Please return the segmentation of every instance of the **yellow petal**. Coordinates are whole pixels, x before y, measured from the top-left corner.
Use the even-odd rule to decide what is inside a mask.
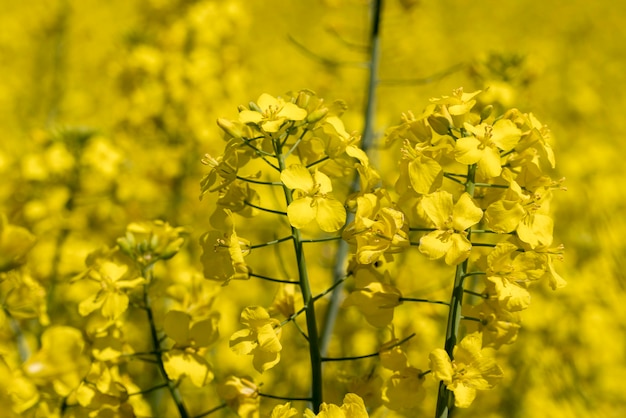
[[[284,104],[282,108],[278,114],[281,117],[286,118],[290,120],[299,121],[305,119],[307,116],[307,111],[299,107],[295,104],[290,102]]]
[[[258,103],[257,104],[261,110],[265,111],[270,109],[270,107],[277,108],[281,105],[280,100],[266,93],[262,93],[259,97],[256,103]]]
[[[328,232],[336,232],[344,226],[346,219],[346,211],[344,206],[336,199],[316,198],[315,203],[317,206],[316,218],[319,225],[322,230]]]
[[[452,381],[453,371],[452,363],[448,354],[445,350],[441,349],[435,349],[429,354],[430,368],[434,375],[437,380],[441,380],[446,384],[448,384]]]
[[[129,304],[129,298],[126,294],[119,292],[111,292],[106,295],[101,309],[103,316],[109,319],[115,319],[122,315],[127,309]]]
[[[319,187],[318,193],[322,194],[326,194],[332,192],[332,183],[329,177],[325,174],[316,170],[313,174],[313,179],[316,186]]]
[[[516,126],[514,122],[508,119],[500,119],[493,125],[492,136],[492,140],[502,151],[509,151],[515,147],[521,138],[521,130]]]
[[[253,365],[257,371],[261,372],[261,373],[277,365],[280,361],[280,352],[271,352],[260,350],[255,350],[253,360]]]
[[[446,191],[440,191],[424,196],[421,202],[421,206],[426,214],[433,222],[438,229],[446,229],[448,220],[453,213],[454,204],[452,195]]]
[[[455,406],[461,408],[465,408],[469,407],[472,403],[476,396],[476,389],[466,386],[462,384],[458,384],[457,386],[452,389],[454,393],[455,397]]]
[[[464,261],[469,257],[471,250],[472,246],[468,239],[463,235],[457,233],[450,235],[450,241],[452,244],[447,252],[445,256],[445,263],[451,266],[457,265]]]
[[[447,233],[440,231],[432,231],[420,239],[419,247],[419,251],[426,255],[429,259],[433,260],[441,258],[449,251],[453,244]]]
[[[304,227],[316,218],[317,214],[317,207],[314,206],[314,199],[308,196],[303,198],[295,200],[288,206],[287,213],[290,224],[294,227],[299,229]]]
[[[291,166],[282,171],[280,177],[282,183],[289,188],[302,190],[308,193],[312,192],[315,186],[313,177],[307,168],[302,165],[291,165]]]
[[[409,179],[414,191],[420,194],[427,194],[433,192],[441,186],[443,178],[443,168],[434,159],[423,156],[408,163],[408,167]]]
[[[197,346],[206,347],[215,342],[219,337],[218,324],[219,316],[214,314],[211,318],[205,319],[194,324],[189,331],[189,339],[195,341]]]
[[[500,154],[499,150],[493,145],[485,147],[482,153],[482,157],[478,163],[478,170],[481,175],[487,178],[497,177],[501,174],[502,170]]]
[[[262,114],[258,112],[250,110],[242,110],[239,114],[239,121],[245,124],[246,123],[253,123],[257,124],[261,122],[263,118]]]
[[[462,231],[478,223],[483,218],[483,212],[474,202],[468,193],[463,193],[455,205],[453,211],[453,219],[454,229],[458,231]]]
[[[455,159],[459,162],[467,165],[476,163],[482,159],[483,155],[483,151],[479,148],[481,145],[481,141],[474,137],[464,137],[456,140],[455,151]]]
[[[174,340],[179,345],[186,345],[189,341],[189,329],[190,319],[189,315],[181,311],[171,310],[165,315],[164,322],[164,331],[166,335]]]

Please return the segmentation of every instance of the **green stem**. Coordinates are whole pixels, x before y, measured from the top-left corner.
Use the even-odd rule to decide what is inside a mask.
[[[147,314],[151,337],[151,338],[155,351],[160,352],[161,348],[157,330],[156,327],[150,299],[148,291],[148,287],[152,280],[152,270],[144,268],[142,271],[142,275],[147,279],[148,283],[144,286],[143,293],[143,300]],[[163,378],[166,382],[168,389],[179,412],[180,418],[188,418],[189,415],[184,405],[182,397],[175,383],[169,379],[166,373],[161,353],[155,356],[159,370]]]
[[[320,349],[316,317],[315,314],[315,305],[309,280],[305,254],[303,246],[303,240],[299,229],[292,226],[291,230],[298,269],[299,282],[305,310],[309,347],[309,351],[311,370],[311,398],[312,408],[315,413],[319,413],[323,397],[322,388],[322,357]],[[275,137],[274,142],[274,146],[278,159],[279,166],[281,173],[286,167],[286,158],[282,151],[282,146],[279,139]],[[291,204],[293,200],[292,193],[287,187],[283,185],[284,193],[287,205]]]
[[[459,338],[459,331],[462,314],[462,304],[464,293],[464,280],[467,275],[468,267],[468,260],[466,260],[457,266],[454,283],[451,296],[450,307],[446,330],[446,334],[444,347],[451,360],[454,360],[453,351]],[[449,418],[452,414],[454,406],[454,393],[447,389],[444,383],[440,381],[435,418]],[[475,184],[474,182],[477,166],[475,164],[468,166],[468,171],[467,180],[465,184],[465,190],[470,196],[474,195]],[[471,239],[471,230],[468,228],[467,232],[469,241]]]

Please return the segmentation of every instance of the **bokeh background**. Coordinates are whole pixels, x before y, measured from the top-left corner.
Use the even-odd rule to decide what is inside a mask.
[[[205,168],[199,163],[204,153],[219,154],[223,144],[215,120],[218,116],[234,117],[237,105],[256,99],[263,91],[275,95],[308,87],[329,100],[344,99],[349,107],[344,119],[348,130],[361,130],[365,95],[369,10],[366,0],[78,0],[0,1],[0,210],[13,222],[27,227],[39,238],[30,261],[35,277],[68,277],[81,270],[86,254],[120,235],[128,222],[159,217],[191,229],[195,238],[209,227],[206,218],[211,202],[198,203],[199,181]],[[530,310],[523,312],[523,328],[517,342],[499,353],[507,378],[492,392],[481,394],[472,409],[458,416],[509,417],[620,417],[626,415],[626,395],[622,387],[626,371],[626,246],[625,141],[624,112],[626,104],[626,3],[606,0],[589,1],[533,0],[504,1],[432,0],[385,0],[383,16],[376,130],[381,139],[386,127],[398,122],[401,111],[420,111],[431,97],[439,97],[462,85],[466,91],[485,89],[504,103],[535,114],[552,129],[557,160],[556,178],[564,177],[567,190],[555,196],[555,244],[565,244],[565,261],[556,266],[569,285],[558,291],[536,288]],[[237,318],[239,308],[223,305],[223,316]],[[52,320],[66,313],[50,312]],[[379,164],[393,164],[381,157]]]

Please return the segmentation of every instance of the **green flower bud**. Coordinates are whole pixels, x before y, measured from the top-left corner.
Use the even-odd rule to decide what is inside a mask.
[[[434,131],[441,135],[448,135],[450,126],[450,121],[444,117],[439,115],[430,115],[427,120]]]
[[[491,114],[493,110],[493,105],[489,105],[485,107],[484,107],[481,112],[480,115],[481,121],[483,121],[487,119]]]

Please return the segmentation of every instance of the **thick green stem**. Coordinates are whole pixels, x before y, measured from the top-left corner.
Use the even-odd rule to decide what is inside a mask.
[[[318,414],[323,398],[322,389],[322,355],[321,355],[315,310],[315,301],[313,297],[309,279],[305,255],[303,246],[304,242],[299,229],[291,226],[291,230],[298,269],[299,283],[304,304],[308,338],[311,372],[311,400],[313,411]],[[286,157],[282,152],[282,146],[279,139],[274,139],[274,146],[278,159],[279,167],[282,172],[286,167],[285,161]],[[287,205],[291,204],[293,200],[291,191],[285,186],[283,186],[284,193]]]
[[[464,292],[464,281],[467,276],[468,266],[468,259],[457,265],[450,303],[450,307],[446,331],[446,334],[444,347],[451,360],[453,360],[453,350],[459,338],[459,330],[462,317],[462,304]],[[451,417],[454,406],[454,393],[447,389],[444,383],[440,381],[435,418],[447,418]],[[467,180],[465,184],[465,191],[471,196],[473,196],[475,187],[474,181],[476,172],[476,164],[469,166],[468,171]],[[471,241],[471,231],[468,227],[467,236]]]
[[[165,381],[169,391],[178,410],[181,418],[187,418],[189,415],[184,405],[182,397],[175,383],[168,378],[162,358],[160,342],[155,323],[148,290],[149,283],[151,282],[152,272],[150,269],[142,269],[142,274],[148,281],[143,290],[143,300],[147,314],[153,348],[156,352],[155,356],[157,365],[162,376]]]

